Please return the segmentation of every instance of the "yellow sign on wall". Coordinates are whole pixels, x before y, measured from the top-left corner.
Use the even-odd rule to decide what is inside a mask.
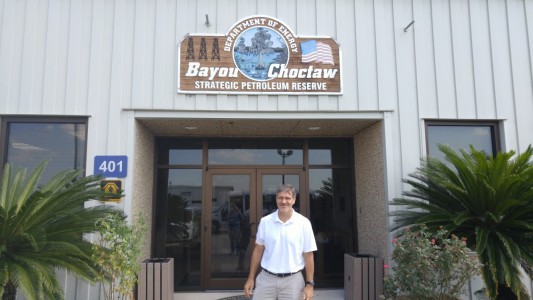
[[[244,19],[233,25],[225,35],[209,35],[189,34],[180,43],[179,50],[178,93],[268,94],[342,94],[340,55],[339,44],[330,37],[298,37],[282,21],[266,16],[253,16]]]
[[[111,194],[109,195],[105,196],[99,201],[106,202],[118,202],[121,200],[122,188],[122,181],[120,180],[102,180],[100,183],[101,190],[105,192]]]

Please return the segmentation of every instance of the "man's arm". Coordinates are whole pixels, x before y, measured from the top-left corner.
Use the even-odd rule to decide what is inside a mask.
[[[260,265],[260,262],[265,248],[264,245],[262,245],[256,244],[252,253],[250,265],[250,270],[249,275],[244,287],[244,292],[246,297],[248,298],[252,296],[254,285],[255,277]]]
[[[312,282],[314,278],[314,259],[313,252],[308,252],[303,254],[304,258],[305,266],[305,281],[308,282]],[[314,286],[310,284],[306,284],[304,288],[305,299],[310,299],[314,296],[313,295]]]

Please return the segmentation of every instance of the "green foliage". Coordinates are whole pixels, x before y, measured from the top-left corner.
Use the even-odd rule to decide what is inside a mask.
[[[21,290],[27,299],[63,299],[62,289],[54,268],[66,269],[91,282],[95,281],[99,274],[98,266],[91,260],[93,245],[82,236],[96,231],[96,221],[111,215],[120,215],[119,211],[108,206],[84,207],[86,201],[100,198],[105,194],[100,190],[98,177],[90,176],[79,178],[82,172],[74,170],[66,170],[59,173],[41,187],[36,186],[40,177],[47,164],[46,160],[38,165],[34,171],[28,174],[22,169],[13,174],[11,165],[6,163],[0,182],[0,293],[3,299],[14,299],[17,288]]]
[[[385,299],[397,299],[401,297],[414,300],[435,300],[458,299],[465,285],[474,275],[478,274],[480,266],[474,256],[470,255],[470,250],[466,245],[466,241],[453,235],[449,239],[447,230],[440,229],[435,235],[430,234],[424,226],[420,226],[418,231],[406,231],[402,238],[393,240],[394,249],[392,255],[393,261],[392,272],[385,279]]]
[[[133,225],[129,225],[124,217],[116,216],[112,216],[99,222],[98,226],[101,237],[98,244],[93,245],[95,251],[93,258],[96,264],[100,266],[100,279],[104,285],[104,293],[105,299],[134,299],[134,288],[137,281],[137,275],[140,270],[140,261],[142,254],[142,246],[144,238],[144,234],[147,229],[143,216],[139,215]]]
[[[404,197],[392,200],[391,204],[401,208],[390,215],[395,217],[394,231],[406,226],[415,227],[425,223],[430,230],[436,231],[440,226],[454,234],[468,238],[469,246],[477,252],[479,261],[483,265],[481,274],[489,297],[493,299],[498,296],[499,286],[509,286],[518,297],[525,292],[520,276],[521,269],[531,278],[533,274],[533,166],[531,159],[533,152],[531,146],[523,153],[515,157],[515,151],[497,153],[497,157],[487,157],[485,153],[471,147],[470,152],[462,151],[458,154],[448,146],[440,145],[439,149],[445,154],[445,162],[429,158],[425,159],[415,173],[411,174],[404,182],[412,186],[412,190],[403,193]]]

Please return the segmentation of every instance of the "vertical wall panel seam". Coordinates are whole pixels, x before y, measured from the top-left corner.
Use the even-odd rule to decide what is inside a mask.
[[[69,8],[68,9],[68,22],[67,39],[66,60],[64,74],[65,83],[64,90],[64,101],[63,106],[64,104],[63,111],[65,113],[67,113],[67,104],[69,101],[69,99],[67,99],[67,94],[68,86],[66,83],[68,80],[68,74],[70,58],[70,50],[69,52],[71,40],[70,36],[72,28],[71,25],[72,5],[71,1],[68,1]],[[75,113],[76,111],[75,104],[73,112]],[[76,84],[77,89],[79,86]],[[75,78],[77,84],[77,77],[76,79]]]
[[[354,70],[356,78],[355,78],[354,82],[356,89],[355,98],[356,96],[355,102],[356,104],[354,109],[359,110],[360,104],[359,78],[359,74],[358,67],[359,69],[358,51],[357,30],[357,20],[355,20],[357,13],[356,14],[357,5],[355,5],[355,0],[353,3],[353,7],[354,29],[354,38],[353,36],[354,42],[354,51],[353,55],[354,55],[355,66]]]
[[[137,33],[136,35],[137,25],[137,18],[136,20],[137,14],[137,6],[138,2],[136,1],[131,1],[133,7],[132,16],[133,16],[132,21],[132,27],[133,32],[132,34],[133,38],[131,42],[132,47],[131,60],[131,66],[132,66],[130,75],[130,98],[126,100],[130,107],[133,107],[133,96],[134,76],[135,68],[133,67],[135,62],[135,54],[136,48],[135,50],[136,41]],[[126,106],[125,103],[124,106]]]
[[[375,59],[374,64],[375,62],[375,69],[376,71],[375,76],[376,86],[377,105],[377,109],[380,110],[381,99],[380,94],[379,70],[378,58],[379,59],[377,51],[378,47],[377,38],[376,17],[375,0],[372,0],[373,23],[374,35],[374,48],[376,52]]]
[[[491,2],[487,1],[487,22],[489,37],[489,48],[491,64],[491,74],[492,84],[493,94],[494,96],[493,101],[494,111],[496,115],[496,118],[499,118],[499,113],[497,107],[497,98],[495,82],[494,65],[494,57],[492,49],[493,44],[492,39],[492,34],[490,18],[490,3]]]
[[[173,17],[174,17],[173,35],[172,36],[174,40],[172,50],[174,54],[172,56],[174,60],[173,61],[173,72],[172,88],[173,92],[172,103],[170,106],[175,109],[176,109],[176,103],[177,87],[178,65],[178,58],[180,54],[180,52],[177,47],[179,41],[180,44],[183,38],[181,38],[178,42],[177,31],[177,25],[178,19],[177,21],[179,3],[176,3]]]
[[[437,49],[435,41],[435,30],[433,14],[433,0],[429,0],[430,10],[430,16],[431,22],[430,24],[431,28],[431,32],[432,46],[433,52],[432,54],[434,75],[435,85],[435,93],[436,103],[437,117],[441,118],[440,117],[440,103],[441,99],[439,97],[439,79],[436,60],[437,60],[436,55],[436,50],[434,49]]]
[[[7,13],[5,8],[6,6],[6,2],[8,1],[2,1],[2,10],[3,14],[0,14],[0,25],[1,23],[0,30],[0,41],[2,41],[3,33],[3,29],[5,26],[5,24],[3,23],[5,19],[5,14]]]
[[[91,25],[89,27],[90,32],[89,33],[90,38],[89,39],[89,43],[88,47],[89,51],[88,64],[87,63],[88,68],[87,70],[88,74],[87,79],[87,85],[86,102],[85,100],[86,106],[85,111],[90,113],[91,109],[90,111],[91,102],[89,98],[91,85],[90,87],[91,81],[92,58],[93,52],[92,54],[93,34],[94,12],[94,1],[90,1],[91,5],[90,10],[91,11],[90,18],[88,21]]]
[[[23,63],[26,57],[22,56],[20,63],[20,69],[18,81],[18,102],[19,106],[17,109],[18,112],[25,112],[21,110],[20,104],[21,105],[22,103],[22,99],[21,95],[22,87],[23,67]],[[23,23],[24,28],[22,28],[22,31],[25,36],[26,34],[26,21],[28,5],[27,6],[27,1],[24,1],[24,6],[25,6],[24,10]],[[24,53],[25,42],[25,38],[22,38],[22,41],[21,52]],[[29,108],[31,109],[31,103]]]
[[[318,30],[318,24],[319,14],[318,9],[317,0],[314,0],[314,7],[315,15],[315,19],[314,26],[315,24],[314,33],[313,33],[316,37]]]
[[[174,40],[173,49],[174,53],[173,57],[174,59],[173,66],[173,94],[174,96],[172,100],[172,105],[171,105],[173,109],[177,109],[176,95],[178,95],[178,90],[177,77],[179,73],[179,68],[178,61],[180,58],[180,48],[178,48],[178,45],[185,41],[184,37],[178,38],[177,34],[178,22],[179,22],[178,17],[178,11],[179,3],[176,3],[174,13],[174,32],[173,36]],[[237,7],[237,5],[234,6]]]
[[[456,113],[455,117],[459,119],[459,105],[457,81],[457,75],[455,55],[454,40],[453,28],[452,24],[453,24],[452,12],[451,1],[454,1],[452,0],[448,0],[449,18],[450,25],[449,26],[450,34],[450,38],[452,57],[452,68],[453,72],[452,72],[454,87],[455,107]]]
[[[417,60],[416,34],[416,27],[413,26],[412,29],[413,39],[412,43],[413,43],[414,68],[415,72],[414,71],[415,81],[415,90],[414,88],[415,96],[415,100],[417,104],[416,107],[416,115],[418,119],[417,125],[420,126],[420,121],[422,120],[420,110],[420,101],[421,101],[419,93],[419,88]],[[411,0],[411,18],[413,22],[415,14],[414,12],[415,8],[414,7],[415,5],[413,0]],[[423,140],[422,135],[425,133],[419,128],[418,133],[419,131],[418,138],[420,146]],[[422,157],[424,156],[423,149],[425,147],[419,147],[419,152],[420,150],[419,156]],[[432,28],[433,30],[433,25]]]
[[[473,35],[472,26],[472,18],[471,5],[470,5],[472,0],[468,0],[468,11],[469,23],[468,21],[470,36],[469,35],[470,43],[470,54],[472,62],[471,66],[472,70],[472,74],[473,78],[472,79],[474,98],[474,104],[475,110],[474,115],[476,119],[479,117],[478,108],[478,100],[476,84],[475,60],[474,57],[474,49],[472,35]]]
[[[398,127],[401,123],[401,116],[399,112],[400,102],[399,82],[398,77],[399,79],[398,62],[398,52],[396,40],[397,38],[396,33],[397,27],[396,29],[394,0],[390,0],[392,8],[392,14],[393,44],[395,73],[396,77],[395,79],[396,87],[395,85],[396,93],[396,97],[397,105],[396,113],[398,117]],[[403,170],[403,161],[400,157],[398,164],[399,170]],[[399,151],[401,154],[402,148],[402,139],[400,134],[399,139]],[[411,5],[413,1],[411,0]]]
[[[525,24],[526,39],[527,43],[528,63],[528,73],[533,75],[533,71],[531,57],[531,51],[530,36],[528,17],[526,4],[526,0],[522,2]],[[518,140],[518,151],[520,151],[520,140]],[[533,88],[533,80],[530,83],[530,87],[528,88]],[[533,280],[530,279],[530,285],[533,284]],[[533,77],[533,76],[530,76],[530,79],[533,79]],[[533,99],[529,99],[529,101],[533,101]]]
[[[152,54],[153,56],[151,60],[152,64],[152,68],[151,85],[152,89],[151,94],[151,99],[149,100],[150,106],[150,108],[154,108],[156,89],[155,82],[156,74],[156,51],[157,29],[158,31],[157,23],[158,9],[158,5],[159,1],[158,0],[154,0],[154,14],[153,21],[154,25],[153,34],[153,46],[152,44],[153,49]]]
[[[337,43],[339,46],[339,64],[342,64],[340,51],[341,47],[340,43],[338,39],[338,20],[337,11],[338,13],[337,6],[338,2],[336,0],[333,5],[334,6],[333,10],[335,15],[335,20],[336,18],[334,29],[335,30],[334,35],[334,39]],[[334,101],[336,106],[336,110],[339,111],[341,110],[340,100],[340,96],[335,96],[335,100]],[[341,80],[341,86],[340,84],[341,92],[343,87],[342,82],[342,77]],[[329,99],[332,96],[328,96]]]
[[[111,35],[110,40],[110,56],[111,60],[109,66],[109,81],[108,83],[109,87],[107,93],[107,102],[108,119],[107,117],[108,128],[114,128],[113,124],[116,123],[114,118],[112,117],[113,109],[112,111],[113,106],[113,102],[117,100],[112,99],[113,92],[113,81],[114,77],[113,74],[114,68],[113,70],[114,65],[113,60],[116,49],[115,41],[116,27],[117,26],[116,22],[117,0],[113,0],[111,4],[113,8],[112,16],[112,20],[108,30],[110,30]],[[108,142],[106,151],[110,151],[109,147],[112,143]],[[120,136],[120,125],[118,129],[118,136]],[[119,115],[116,119],[120,119]],[[109,141],[109,137],[112,135],[109,135],[108,139]]]
[[[517,102],[515,88],[516,83],[515,82],[515,71],[513,67],[513,63],[511,41],[510,26],[509,21],[510,23],[509,13],[508,0],[505,0],[505,11],[507,31],[507,38],[509,53],[509,64],[510,70],[511,90],[511,94],[513,110],[513,117],[515,128],[518,130],[515,130],[515,136],[517,143],[516,147],[518,148],[520,144],[519,143],[519,128],[517,112],[516,113],[517,107]]]
[[[297,33],[299,33],[298,22],[298,0],[296,0],[295,9],[294,11],[295,15],[294,27],[293,30]]]
[[[336,0],[333,4],[333,10],[335,14],[335,26],[332,27],[335,29],[335,36],[333,37],[339,46],[339,64],[341,64],[340,58],[341,56],[340,52],[341,46],[339,42],[339,29],[337,26],[338,22],[339,24],[337,13],[337,2]],[[329,99],[334,98],[336,99],[331,102],[335,103],[335,110],[340,111],[341,109],[341,105],[339,100],[339,96],[335,96],[335,97],[328,96]],[[342,83],[340,86],[342,90]]]
[[[526,39],[527,43],[528,63],[528,72],[530,75],[533,74],[533,71],[531,57],[531,46],[530,41],[528,16],[527,12],[526,1],[528,0],[524,0],[523,2],[522,0],[523,9],[525,24]],[[529,89],[533,87],[533,79],[531,83],[530,81],[530,85]],[[520,152],[520,140],[518,140],[518,149]],[[533,280],[530,279],[530,287],[533,283]],[[526,144],[531,145],[531,141],[530,143],[526,142]],[[533,99],[529,99],[529,101],[533,101]],[[530,76],[530,78],[533,78],[533,76]]]
[[[45,32],[44,45],[44,54],[42,62],[43,65],[42,70],[42,75],[41,77],[42,81],[41,88],[42,86],[41,95],[41,100],[40,98],[41,104],[41,110],[43,110],[45,97],[44,88],[45,79],[46,71],[46,64],[48,52],[47,49],[49,48],[47,47],[48,41],[48,32],[49,22],[50,2],[48,2],[46,14],[46,27],[44,31]]]

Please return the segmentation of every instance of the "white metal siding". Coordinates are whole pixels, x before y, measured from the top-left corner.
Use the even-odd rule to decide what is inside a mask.
[[[297,111],[393,110],[399,113],[398,125],[403,135],[421,131],[418,120],[422,118],[505,119],[507,147],[524,149],[532,140],[528,129],[533,128],[533,121],[527,116],[533,112],[531,66],[532,1],[501,0],[378,0],[281,0],[277,1],[217,0],[144,0],[132,1],[0,0],[0,114],[41,114],[98,115],[98,124],[105,128],[115,124],[108,115],[117,116],[122,108],[195,110]],[[342,47],[344,96],[203,95],[176,95],[176,45],[186,33],[225,33],[232,24],[241,18],[256,14],[275,16],[286,23],[299,35],[329,35],[338,40]],[[209,14],[210,27],[205,25],[205,13]],[[404,32],[404,28],[414,19],[414,24]]]

